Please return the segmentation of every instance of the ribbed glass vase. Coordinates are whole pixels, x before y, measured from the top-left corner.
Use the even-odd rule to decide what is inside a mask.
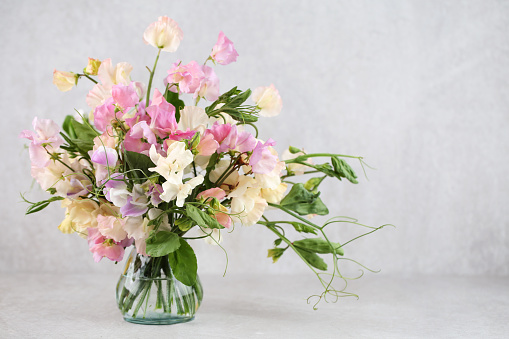
[[[124,271],[117,284],[116,293],[117,304],[126,321],[139,324],[173,324],[192,321],[203,297],[203,292],[199,277],[193,286],[184,285],[173,276],[167,256],[153,258],[137,254],[136,249],[133,249],[127,260]]]

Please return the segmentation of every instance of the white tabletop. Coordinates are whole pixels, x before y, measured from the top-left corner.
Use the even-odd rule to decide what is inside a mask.
[[[194,320],[184,324],[155,326],[136,325],[125,322],[116,307],[114,291],[116,283],[116,275],[15,274],[9,276],[5,274],[0,278],[0,338],[96,338],[263,338],[467,338],[509,338],[509,278],[491,277],[482,278],[448,277],[399,278],[373,274],[351,283],[349,290],[360,294],[360,299],[345,298],[334,304],[321,304],[316,312],[304,299],[319,290],[312,276],[286,276],[274,275],[245,277],[235,276],[201,276],[205,298]]]

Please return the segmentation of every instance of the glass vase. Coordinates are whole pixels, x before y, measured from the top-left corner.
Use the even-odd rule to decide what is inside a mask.
[[[141,324],[173,324],[191,321],[201,303],[203,296],[202,286],[198,277],[195,284],[191,286],[184,285],[174,277],[167,256],[159,257],[151,257],[139,255],[134,247],[127,260],[124,271],[117,284],[116,293],[117,304],[126,322]]]

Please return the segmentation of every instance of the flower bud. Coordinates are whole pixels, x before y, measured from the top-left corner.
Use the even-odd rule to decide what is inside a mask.
[[[83,72],[89,75],[97,75],[98,73],[99,68],[101,64],[101,61],[97,59],[89,58],[88,59],[88,63],[86,67]]]
[[[65,92],[71,90],[73,86],[77,84],[78,76],[78,75],[72,72],[68,72],[58,71],[55,69],[53,73],[53,82],[60,91]]]

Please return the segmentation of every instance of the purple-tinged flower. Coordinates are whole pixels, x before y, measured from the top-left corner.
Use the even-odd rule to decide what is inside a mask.
[[[276,166],[278,162],[277,156],[273,154],[268,147],[275,145],[275,141],[269,138],[264,144],[260,140],[254,149],[252,154],[249,160],[249,164],[252,168],[253,173],[267,174],[273,171]]]
[[[100,147],[92,153],[91,157],[91,161],[98,164],[106,166],[111,168],[115,167],[118,159],[118,155],[116,151],[109,147],[107,147],[103,146],[105,147]]]

